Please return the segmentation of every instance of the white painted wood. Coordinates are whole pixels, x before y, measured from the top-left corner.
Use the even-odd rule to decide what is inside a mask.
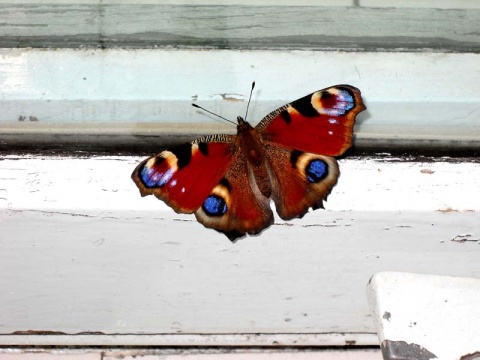
[[[333,6],[298,6],[284,2],[282,6],[253,6],[246,2],[225,6],[194,2],[87,2],[57,1],[52,4],[27,2],[0,4],[0,54],[0,88],[2,113],[0,117],[0,142],[5,147],[77,145],[81,148],[118,146],[139,148],[143,143],[184,141],[174,136],[227,130],[219,122],[191,108],[190,103],[195,100],[230,119],[244,113],[245,101],[251,81],[256,79],[257,87],[250,116],[254,123],[271,110],[309,92],[337,83],[350,83],[362,89],[369,110],[360,116],[356,129],[358,146],[386,149],[390,146],[417,150],[428,147],[462,149],[472,152],[480,146],[479,99],[476,87],[480,77],[478,62],[480,12],[469,2],[422,2],[419,8],[410,8],[412,2],[392,3],[404,8],[377,8],[378,2],[362,7],[360,2],[335,2]],[[184,124],[183,133],[177,129],[172,138],[170,123]],[[300,20],[310,26],[297,26]],[[435,3],[444,10],[438,12]]]
[[[327,204],[327,211],[317,211],[291,222],[278,221],[259,237],[251,237],[232,244],[222,235],[204,228],[189,215],[177,215],[153,197],[141,198],[129,176],[139,158],[124,157],[54,158],[9,156],[0,162],[0,288],[8,290],[0,293],[0,344],[129,345],[177,345],[181,344],[228,345],[282,345],[373,345],[377,342],[365,295],[365,285],[373,273],[388,270],[418,272],[473,277],[480,276],[478,239],[480,195],[478,189],[480,169],[477,163],[430,163],[386,161],[381,159],[353,159],[341,161],[342,175]],[[72,335],[35,335],[35,331],[55,331]],[[105,335],[74,335],[84,332],[100,332]],[[469,241],[458,241],[458,236],[466,235]],[[195,339],[195,334],[215,334]]]
[[[8,335],[0,334],[0,344],[13,347],[21,345],[30,346],[81,346],[85,347],[92,346],[98,346],[113,347],[117,346],[138,347],[158,346],[181,349],[187,347],[197,347],[202,348],[209,347],[228,348],[232,349],[236,347],[245,348],[249,347],[278,348],[286,347],[299,349],[313,347],[349,346],[353,349],[357,346],[378,346],[378,340],[377,335],[372,333],[288,333],[277,334],[267,333],[256,334],[252,333],[210,334],[155,334],[143,333],[139,331],[138,334],[82,334],[70,335],[64,334],[60,335],[38,334],[23,334]]]
[[[5,155],[0,163],[0,177],[1,185],[0,208],[12,210],[48,210],[67,209],[97,213],[122,210],[127,211],[170,211],[165,204],[151,196],[143,198],[139,197],[137,188],[130,178],[132,171],[142,159],[141,157],[124,157],[98,156],[82,158],[68,157],[47,157],[27,155]],[[384,158],[360,158],[339,160],[341,172],[340,179],[326,205],[328,210],[339,211],[411,212],[422,211],[445,213],[474,214],[480,210],[480,166],[477,161],[465,162],[447,158],[433,162],[406,161],[396,157]],[[312,214],[323,214],[322,210]]]
[[[304,219],[286,223],[279,221],[260,237],[249,238],[232,245],[221,235],[204,228],[188,216],[177,215],[153,198],[141,199],[128,176],[140,158],[121,157],[55,158],[12,156],[0,160],[0,289],[0,344],[5,345],[325,346],[377,344],[364,293],[364,285],[372,273],[384,270],[414,271],[478,277],[479,169],[476,162],[407,163],[374,159],[342,161],[342,177],[327,205],[327,210],[308,214]],[[374,9],[379,3],[355,2],[372,7],[301,7],[307,3],[276,2],[274,7],[257,7],[266,3],[236,2],[242,6],[180,7],[177,2],[144,1],[142,7],[125,0],[119,5],[108,1],[58,1],[8,4],[1,0],[0,19],[0,103],[0,142],[5,150],[11,145],[53,143],[57,146],[79,142],[116,146],[177,140],[189,134],[231,131],[228,127],[190,108],[193,100],[231,119],[243,113],[251,81],[258,81],[249,117],[258,120],[271,110],[309,92],[337,83],[350,83],[361,88],[368,107],[356,126],[356,145],[387,144],[455,144],[473,149],[480,140],[478,44],[478,11],[452,9],[452,4],[444,1],[436,6],[451,10],[413,9]],[[298,26],[298,17],[311,26]],[[464,0],[460,6],[475,8]],[[221,47],[238,50],[211,50]],[[349,0],[334,5],[350,5]]]
[[[192,354],[187,357],[188,360],[264,360],[348,360],[352,359],[359,360],[381,360],[381,353],[377,350],[335,350],[313,351],[301,351],[285,351],[281,352],[273,351],[250,352],[246,351],[235,353],[205,354]],[[148,355],[144,356],[140,356],[140,360],[183,360],[186,358],[181,355]],[[106,360],[112,360],[117,359],[118,354],[113,353],[112,356],[108,354],[103,358]],[[132,360],[137,359],[137,355],[131,355],[127,354],[123,359],[128,360]]]
[[[121,358],[127,360],[139,359],[144,360],[215,360],[223,359],[230,360],[261,360],[265,359],[286,360],[362,360],[381,360],[381,355],[379,350],[276,350],[269,349],[255,350],[229,350],[221,349],[216,351],[211,349],[205,351],[193,349],[179,350],[168,349],[160,350],[157,349],[153,350],[123,349],[119,350],[96,350],[90,349],[81,351],[77,350],[30,350],[4,350],[0,349],[0,360],[56,360],[61,357],[64,360],[112,360]]]
[[[313,91],[336,83],[349,83],[361,89],[368,108],[359,118],[356,128],[358,139],[357,146],[368,146],[381,141],[394,147],[399,143],[446,143],[455,146],[480,146],[480,96],[476,87],[480,81],[479,54],[391,53],[351,53],[298,51],[270,52],[221,51],[89,50],[63,50],[49,51],[16,49],[0,50],[3,58],[0,68],[0,85],[2,112],[0,116],[0,140],[7,144],[14,144],[20,141],[44,143],[87,141],[103,144],[111,142],[126,145],[155,140],[152,136],[192,133],[204,133],[234,131],[231,127],[191,107],[191,102],[195,101],[228,118],[234,119],[245,111],[245,103],[252,80],[258,80],[249,116],[253,124],[275,108]],[[284,72],[285,64],[291,64],[288,79],[277,75]],[[100,139],[92,135],[103,135]]]
[[[36,351],[28,350],[13,350],[9,349],[7,350],[0,350],[0,360],[56,360],[60,358],[60,357],[64,360],[102,360],[102,354],[98,352],[94,353],[91,351],[83,351],[82,353],[79,351],[68,351],[63,350],[59,351],[50,351],[41,349]]]
[[[433,354],[440,360],[456,360],[471,353],[470,360],[476,352],[480,358],[480,334],[477,327],[480,322],[480,311],[477,305],[480,301],[480,279],[393,272],[382,272],[374,275],[368,286],[368,297],[381,344],[394,341],[417,345]],[[388,359],[396,359],[401,353],[396,356],[384,357]],[[402,358],[409,359],[414,358],[405,354]]]
[[[172,101],[203,102],[222,100],[232,106],[239,102],[242,109],[250,91],[252,80],[257,81],[251,110],[255,115],[255,102],[282,102],[297,99],[299,91],[311,92],[333,84],[350,83],[362,89],[368,103],[424,103],[435,111],[433,104],[456,102],[478,104],[480,96],[475,90],[475,82],[480,79],[478,67],[479,54],[393,53],[355,53],[300,51],[221,51],[169,50],[157,51],[152,49],[122,50],[84,50],[64,49],[53,51],[33,49],[2,49],[1,76],[2,101],[18,100],[71,101],[156,101],[160,103]],[[286,64],[293,64],[287,79],[278,75],[284,71]],[[121,114],[114,114],[116,121],[125,121]],[[371,63],[382,58],[381,66]],[[468,117],[469,113],[461,113],[462,118]],[[6,115],[2,115],[2,120],[11,119]],[[443,81],[450,86],[439,86]],[[80,117],[71,120],[84,120]],[[456,65],[457,72],[452,73]]]

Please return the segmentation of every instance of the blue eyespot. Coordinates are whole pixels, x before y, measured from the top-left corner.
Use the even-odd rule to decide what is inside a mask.
[[[316,183],[320,181],[325,178],[328,174],[328,165],[324,161],[317,159],[315,159],[310,162],[306,168],[306,174],[308,181],[312,183]]]
[[[212,216],[220,216],[224,215],[227,211],[227,206],[224,200],[220,197],[216,195],[210,195],[205,201],[202,206],[203,209],[207,215]]]
[[[146,186],[151,188],[154,187],[161,187],[165,185],[172,177],[174,173],[173,169],[169,169],[165,172],[163,174],[155,171],[154,169],[145,166],[142,170],[140,175],[143,182]]]
[[[349,111],[350,110],[354,107],[354,99],[353,97],[348,91],[342,90],[339,95],[340,99],[345,103],[339,108],[343,108],[345,112]]]
[[[330,108],[326,108],[321,111],[330,116],[340,116],[344,115],[354,107],[355,101],[352,95],[348,91],[344,90],[339,90],[338,94],[336,95],[337,99],[336,103]]]

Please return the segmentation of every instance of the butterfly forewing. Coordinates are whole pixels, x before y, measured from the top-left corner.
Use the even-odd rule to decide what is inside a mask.
[[[297,150],[330,156],[339,156],[352,145],[352,136],[355,117],[359,112],[365,109],[361,98],[360,91],[354,87],[347,85],[339,85],[312,93],[280,108],[267,115],[256,127],[262,135],[264,141]]]
[[[224,175],[234,159],[237,148],[233,141],[235,136],[225,137],[225,142],[215,141],[211,142],[203,141],[184,144],[173,149],[164,151],[157,155],[147,159],[138,165],[132,174],[132,178],[139,188],[142,196],[153,194],[179,213],[192,213],[200,207],[211,191]]]

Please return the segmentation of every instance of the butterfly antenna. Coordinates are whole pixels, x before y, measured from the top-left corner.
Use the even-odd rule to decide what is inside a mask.
[[[247,119],[248,111],[249,107],[253,92],[253,90],[255,86],[255,81],[253,81],[252,84],[251,90],[247,106],[245,118],[245,122]]]
[[[223,117],[208,110],[196,104],[192,103],[192,106],[200,109],[204,111],[220,118],[235,125],[237,125],[238,124],[234,122]]]

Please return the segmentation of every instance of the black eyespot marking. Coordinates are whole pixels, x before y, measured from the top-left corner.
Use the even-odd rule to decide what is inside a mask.
[[[203,155],[208,156],[208,143],[204,142],[200,142],[199,144],[198,142],[198,146],[199,150]]]
[[[230,193],[231,191],[231,186],[229,182],[226,178],[222,178],[219,183],[225,187]]]
[[[312,183],[316,183],[324,179],[328,174],[328,166],[326,162],[319,159],[315,159],[311,161],[310,161],[306,168],[306,176],[308,181]]]
[[[296,164],[299,157],[303,152],[302,152],[298,150],[293,150],[290,157],[290,162],[293,168],[296,168]]]
[[[203,209],[206,214],[210,216],[218,217],[224,215],[227,211],[227,206],[224,200],[220,196],[214,195],[210,195],[204,202],[202,206]]]
[[[322,91],[320,96],[321,100],[325,100],[329,98],[333,97],[333,96],[330,92],[326,91]]]
[[[286,124],[290,124],[291,122],[291,117],[288,111],[287,110],[283,110],[282,112],[281,110],[280,116],[282,117]]]
[[[192,155],[192,149],[191,151],[192,144],[188,143],[177,146],[170,151],[177,157],[177,165],[179,169],[180,169],[186,166],[190,162]]]
[[[155,156],[155,160],[153,166],[154,167],[156,167],[162,164],[165,160],[165,158],[161,156],[157,156],[156,158]]]
[[[318,116],[318,112],[313,107],[311,101],[312,97],[313,96],[309,95],[295,101],[291,103],[291,106],[297,110],[300,114],[306,117],[314,117]]]

